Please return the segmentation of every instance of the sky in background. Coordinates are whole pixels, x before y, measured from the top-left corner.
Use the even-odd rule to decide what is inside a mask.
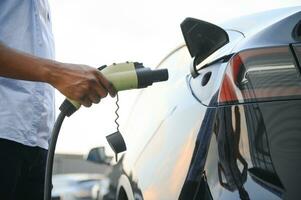
[[[187,17],[193,17],[214,23],[218,23],[239,16],[275,8],[301,5],[301,0],[230,0],[226,1],[216,0],[203,1],[189,0],[151,0],[147,1],[141,0],[49,0],[52,13],[53,30],[56,46],[56,60],[64,62],[86,64],[97,68],[102,65],[127,61],[136,61],[143,62],[146,67],[154,67],[172,50],[184,42],[181,34],[180,23]],[[86,154],[90,148],[98,146],[108,146],[104,136],[116,131],[115,118],[115,100],[109,97],[102,100],[100,104],[94,105],[90,108],[82,108],[70,118],[66,118],[61,130],[57,146],[56,153],[65,153]],[[120,122],[124,122],[137,92],[135,90],[120,93],[121,105],[120,116]],[[56,97],[56,108],[60,105],[64,98],[58,91]]]

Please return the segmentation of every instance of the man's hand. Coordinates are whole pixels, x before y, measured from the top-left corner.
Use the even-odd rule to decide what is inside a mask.
[[[62,94],[71,99],[77,101],[87,107],[91,106],[94,103],[98,103],[100,99],[106,97],[108,93],[112,96],[117,95],[111,83],[102,75],[100,71],[94,68],[84,65],[70,64],[62,63],[46,59],[39,58],[10,48],[0,42],[0,76],[22,80],[46,82],[50,84],[61,92]]]
[[[49,82],[62,93],[67,97],[78,102],[87,107],[89,107],[94,103],[99,103],[101,98],[107,97],[108,92],[112,97],[116,95],[116,92],[112,84],[104,77],[100,71],[94,68],[84,65],[70,64],[66,64],[60,63],[59,66],[52,69],[52,72],[50,72],[50,78]]]

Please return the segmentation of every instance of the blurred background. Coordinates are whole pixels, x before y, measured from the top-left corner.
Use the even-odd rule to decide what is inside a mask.
[[[144,62],[144,66],[154,68],[171,50],[184,43],[179,24],[187,17],[193,17],[218,24],[231,18],[256,12],[275,8],[301,5],[300,0],[247,0],[243,1],[237,0],[230,0],[226,1],[216,0],[205,1],[201,0],[187,0],[183,1],[167,0],[154,0],[150,1],[140,0],[49,0],[52,13],[53,30],[56,46],[56,60],[64,62],[87,64],[94,67],[98,67],[105,64],[109,65],[115,62],[134,61]],[[82,108],[70,118],[64,122],[57,145],[56,153],[73,154],[85,154],[94,146],[107,146],[105,136],[116,131],[115,118],[115,100],[110,97],[101,101],[101,103],[90,108]],[[126,116],[130,111],[132,101],[137,91],[120,92],[121,105],[119,122],[126,120]],[[58,114],[58,107],[65,98],[57,92],[56,105]]]

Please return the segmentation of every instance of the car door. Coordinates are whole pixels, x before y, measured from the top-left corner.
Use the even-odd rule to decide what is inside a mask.
[[[146,199],[176,199],[178,198],[185,180],[195,145],[195,139],[197,135],[206,109],[192,94],[188,83],[189,69],[191,58],[185,45],[175,51],[160,63],[159,68],[168,68],[170,77],[166,83],[158,84],[154,87],[143,91],[136,102],[133,111],[125,129],[125,134],[128,150],[124,158],[123,167],[126,173],[131,180],[134,196]]]

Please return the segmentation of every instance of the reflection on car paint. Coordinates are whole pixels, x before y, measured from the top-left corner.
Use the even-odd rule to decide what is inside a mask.
[[[217,121],[216,126],[216,136],[218,147],[219,160],[218,163],[218,174],[220,185],[230,191],[238,190],[241,200],[248,200],[249,196],[244,187],[244,183],[246,182],[248,165],[246,161],[242,156],[239,150],[239,144],[241,131],[240,120],[240,115],[238,106],[234,106],[234,113],[233,117],[231,107],[223,107],[218,109]],[[238,164],[238,160],[242,165],[242,170],[239,169]],[[222,180],[224,176],[225,180]]]

